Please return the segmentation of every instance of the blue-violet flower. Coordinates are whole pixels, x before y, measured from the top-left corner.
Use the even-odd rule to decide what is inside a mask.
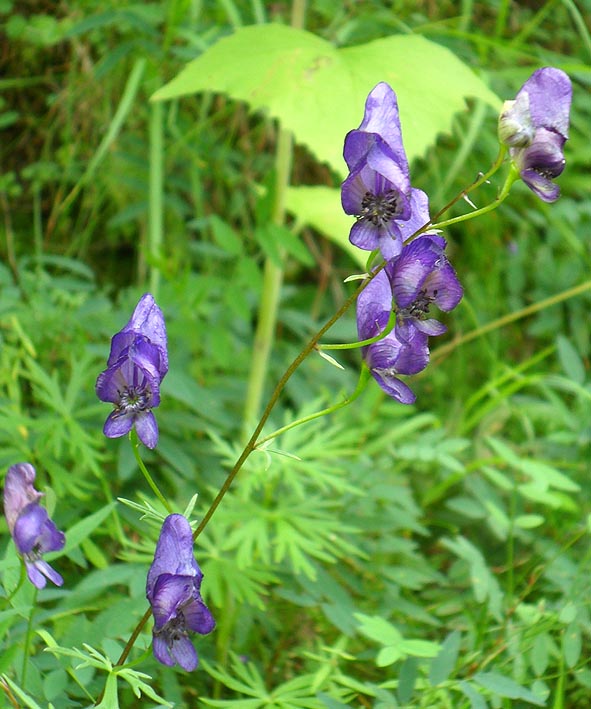
[[[151,410],[160,404],[160,384],[168,369],[167,337],[163,315],[150,294],[145,294],[140,300],[130,320],[124,328],[112,338],[110,355],[107,364],[107,369],[100,374],[96,383],[96,395],[103,401],[112,403],[116,406],[105,422],[104,433],[109,439],[126,435],[134,426],[141,441],[149,448],[156,448],[159,434],[157,422]]]
[[[24,559],[28,577],[32,584],[39,589],[45,588],[47,578],[60,587],[63,583],[63,578],[42,557],[43,553],[61,550],[65,544],[65,536],[49,517],[47,511],[37,503],[43,494],[34,488],[36,473],[35,469],[30,463],[19,463],[10,467],[6,476],[4,488],[4,509],[8,526],[18,552]]]
[[[188,672],[194,670],[198,664],[197,653],[188,635],[189,631],[206,634],[214,630],[215,622],[211,613],[201,598],[200,588],[203,575],[193,555],[193,542],[191,528],[185,517],[179,514],[171,514],[164,521],[156,549],[154,559],[147,576],[146,594],[154,615],[153,642],[154,657],[161,663],[170,666],[177,663]]]
[[[506,101],[499,119],[499,139],[510,148],[510,155],[523,180],[534,193],[544,201],[553,202],[557,200],[560,194],[558,186],[553,183],[553,179],[561,174],[565,165],[563,146],[568,138],[569,118],[572,95],[572,84],[566,73],[553,67],[546,67],[536,71],[524,84],[513,101]]]
[[[402,374],[411,375],[422,371],[429,362],[428,337],[425,333],[414,328],[405,341],[398,338],[394,330],[383,338],[363,348],[363,357],[372,375],[384,392],[403,404],[412,404],[417,399],[409,386],[398,378]],[[362,291],[357,301],[357,325],[359,338],[363,340],[373,338],[385,329],[392,311],[393,297],[390,281],[385,271],[380,271]]]
[[[364,118],[358,129],[350,131],[345,138],[344,157],[350,172],[341,189],[342,205],[345,213],[355,216],[357,220],[350,232],[350,241],[359,248],[372,251],[379,248],[384,258],[389,259],[399,254],[402,247],[401,225],[412,217],[413,205],[408,163],[403,144],[396,95],[388,84],[381,82],[371,91],[366,100]]]

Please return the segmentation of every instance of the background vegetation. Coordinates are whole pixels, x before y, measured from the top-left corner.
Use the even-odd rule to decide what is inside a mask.
[[[118,696],[121,707],[170,703],[180,706],[320,708],[355,707],[542,707],[586,709],[591,699],[589,587],[591,510],[590,251],[591,8],[585,0],[446,2],[313,0],[306,11],[305,28],[341,48],[395,35],[417,34],[450,49],[501,98],[511,98],[534,69],[550,64],[568,71],[575,88],[561,201],[545,206],[520,184],[499,211],[446,230],[452,257],[466,293],[429,368],[412,382],[419,398],[415,407],[397,405],[372,385],[353,406],[283,435],[265,453],[255,453],[199,541],[196,554],[205,575],[203,593],[219,624],[213,635],[197,640],[201,668],[191,675],[159,666],[151,657],[149,632],[140,635],[132,659],[150,677],[140,701],[122,674]],[[41,592],[35,605],[29,585],[7,600],[19,577],[14,548],[2,523],[1,706],[88,706],[104,688],[106,660],[80,668],[80,659],[43,649],[91,646],[115,663],[145,608],[145,580],[158,529],[116,498],[156,502],[145,492],[128,441],[105,441],[100,430],[109,409],[95,399],[94,382],[108,354],[109,337],[125,323],[140,294],[152,288],[167,319],[171,365],[159,410],[160,444],[145,460],[179,512],[199,493],[194,515],[201,517],[237,456],[249,423],[243,410],[266,259],[281,259],[283,280],[275,342],[264,378],[269,391],[303,343],[338,307],[350,291],[343,278],[360,269],[348,253],[295,209],[287,219],[294,241],[265,232],[277,146],[277,122],[224,95],[206,92],[156,105],[148,99],[190,61],[241,26],[291,22],[291,7],[282,2],[216,0],[137,3],[86,0],[82,3],[2,0],[0,216],[0,469],[25,459],[36,466],[57,524],[67,532],[66,554],[55,563],[67,582]],[[473,102],[412,166],[413,184],[427,191],[435,210],[489,167],[497,152],[495,112],[483,102]],[[345,372],[312,357],[291,380],[270,422],[269,430],[339,400],[356,386],[358,354],[340,356]],[[295,145],[292,183],[336,187],[340,177],[307,148]],[[337,342],[355,338],[354,313],[347,314],[329,334]],[[513,320],[482,333],[479,328],[511,313]],[[577,297],[560,297],[581,284]]]

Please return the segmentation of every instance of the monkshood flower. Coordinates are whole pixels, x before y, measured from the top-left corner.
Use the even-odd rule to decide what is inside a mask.
[[[442,335],[447,329],[445,325],[437,320],[428,317],[431,305],[435,304],[440,310],[448,312],[457,306],[463,295],[463,289],[457,278],[455,271],[444,254],[446,243],[443,237],[431,234],[420,236],[404,247],[399,257],[390,261],[386,265],[385,270],[390,281],[394,300],[397,310],[395,335],[402,342],[408,342],[413,338],[416,330],[430,336]]]
[[[154,617],[153,640],[153,650],[155,658],[161,663],[170,666],[178,663],[186,671],[193,671],[198,665],[197,653],[188,635],[189,631],[204,634],[211,632],[216,625],[211,613],[201,598],[200,588],[203,575],[193,555],[193,540],[190,525],[184,516],[179,514],[171,514],[164,521],[156,549],[154,559],[147,576],[146,596],[151,606]]]
[[[565,165],[563,147],[568,137],[570,107],[572,98],[572,87],[569,77],[561,70],[551,67],[546,67],[535,71],[522,87],[513,101],[506,101],[499,119],[499,139],[510,148],[510,155],[523,180],[534,193],[544,201],[555,202],[561,193],[552,180],[561,174]]]
[[[412,404],[417,399],[409,386],[399,379],[399,375],[411,375],[422,371],[429,362],[428,337],[425,333],[414,328],[405,341],[400,340],[394,331],[377,341],[363,348],[363,357],[372,375],[384,392],[403,404]],[[357,303],[357,324],[359,339],[364,340],[374,337],[384,330],[390,318],[393,296],[390,281],[386,273],[381,270],[360,294]]]
[[[63,578],[42,557],[43,553],[61,550],[65,544],[65,535],[55,525],[44,508],[39,505],[38,500],[44,495],[33,487],[37,471],[28,463],[19,463],[10,467],[6,476],[4,490],[4,509],[8,526],[18,552],[24,559],[28,577],[32,584],[39,589],[45,588],[47,578],[60,587],[63,583]]]
[[[403,144],[396,95],[388,84],[381,82],[371,91],[366,100],[364,118],[359,128],[348,133],[344,145],[344,157],[350,172],[341,188],[341,198],[344,212],[358,218],[350,233],[350,241],[359,248],[372,251],[379,248],[384,258],[389,259],[399,254],[402,247],[401,224],[411,218],[413,207],[408,163]]]
[[[156,447],[159,435],[157,422],[152,410],[160,404],[160,384],[168,369],[167,339],[163,315],[150,294],[145,294],[140,300],[130,320],[124,328],[112,338],[110,355],[107,364],[107,369],[100,374],[96,383],[96,393],[100,400],[114,404],[114,409],[106,420],[103,430],[107,437],[116,438],[127,434],[134,427],[142,443],[151,449]]]

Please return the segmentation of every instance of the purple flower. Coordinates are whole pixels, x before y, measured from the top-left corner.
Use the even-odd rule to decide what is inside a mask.
[[[396,95],[388,84],[381,82],[370,93],[366,101],[364,118],[358,129],[350,131],[345,138],[344,157],[350,171],[341,188],[342,205],[345,213],[356,216],[357,220],[350,231],[350,241],[360,248],[371,251],[379,248],[384,258],[389,259],[399,254],[402,247],[404,223],[411,219],[413,212],[413,190],[410,184],[408,161],[403,146]]]
[[[42,559],[42,553],[61,550],[65,544],[65,535],[57,528],[44,509],[37,502],[43,494],[36,490],[33,485],[36,475],[34,467],[28,463],[19,463],[10,467],[6,476],[4,490],[4,509],[9,529],[18,552],[24,559],[29,580],[39,589],[45,588],[47,578],[60,587],[63,583],[63,578],[46,562]]]
[[[428,335],[415,328],[404,342],[398,338],[394,330],[383,338],[363,348],[364,359],[372,375],[379,385],[388,395],[405,404],[413,404],[416,398],[410,387],[399,379],[398,375],[404,374],[411,375],[420,372],[427,366],[429,360]],[[357,325],[359,338],[363,340],[374,337],[384,330],[389,320],[393,302],[392,288],[387,274],[381,270],[360,294],[357,303]]]
[[[106,420],[103,431],[108,438],[116,438],[127,434],[134,426],[141,441],[150,449],[156,448],[159,434],[157,422],[151,410],[160,404],[160,384],[168,369],[167,339],[163,315],[150,294],[145,294],[140,300],[130,320],[124,328],[112,338],[110,355],[107,363],[108,367],[97,377],[96,388],[97,396],[103,401],[112,403],[116,406]]]
[[[431,304],[435,304],[439,309],[447,312],[456,307],[463,295],[463,289],[457,278],[455,271],[444,254],[446,243],[444,238],[436,235],[423,235],[404,247],[399,257],[388,262],[385,269],[390,281],[397,310],[397,319],[395,329],[396,337],[403,342],[409,341],[417,330],[429,336],[435,336],[446,332],[446,326],[438,321],[428,317]]]
[[[193,556],[193,542],[191,528],[185,517],[179,514],[172,514],[165,519],[156,548],[154,559],[147,576],[146,595],[151,606],[155,621],[153,631],[153,650],[155,658],[161,663],[170,666],[178,664],[187,671],[193,671],[198,665],[198,658],[194,647],[188,636],[189,631],[206,634],[214,630],[215,622],[211,613],[202,600],[200,593],[200,588],[203,575]]]
[[[499,139],[510,148],[510,155],[523,180],[534,193],[546,202],[554,202],[559,198],[560,190],[551,180],[561,174],[565,164],[563,147],[568,137],[570,106],[572,97],[572,87],[569,77],[561,70],[549,66],[535,71],[521,88],[514,101],[506,101],[499,119]]]

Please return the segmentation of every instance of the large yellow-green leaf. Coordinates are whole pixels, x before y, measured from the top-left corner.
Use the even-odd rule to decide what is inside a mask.
[[[345,134],[361,123],[365,99],[369,91],[380,81],[387,81],[398,95],[405,146],[410,160],[423,153],[440,132],[449,131],[454,113],[464,108],[466,97],[480,98],[498,110],[501,102],[472,71],[450,51],[417,35],[392,36],[354,47],[340,49],[314,34],[282,25],[268,24],[240,28],[232,35],[221,40],[188,65],[172,80],[153,95],[153,100],[166,100],[203,91],[219,92],[248,103],[253,110],[264,110],[292,132],[298,142],[306,145],[320,161],[326,162],[338,173],[343,174],[342,146]]]

